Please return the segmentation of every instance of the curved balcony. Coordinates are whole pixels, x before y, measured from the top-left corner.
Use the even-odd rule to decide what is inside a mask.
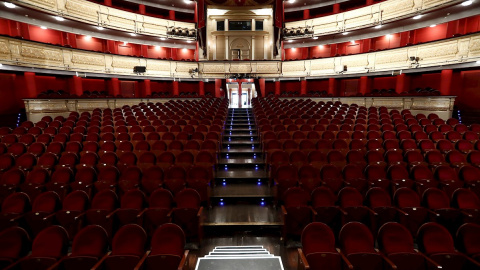
[[[343,76],[383,72],[414,70],[421,68],[443,69],[449,66],[460,64],[477,65],[480,60],[480,33],[413,46],[376,52],[347,56],[326,58],[322,59],[284,62],[278,61],[223,61],[183,62],[159,60],[121,56],[89,52],[3,37],[0,37],[0,62],[8,65],[78,72],[98,73],[112,75],[120,75],[154,77],[185,78],[222,78],[230,74],[248,74],[255,77],[273,78],[282,77],[288,78],[295,77],[320,77]],[[132,71],[135,66],[146,66],[146,73],[137,74]]]
[[[339,33],[343,33],[354,30],[369,27],[403,19],[434,10],[439,8],[456,4],[464,1],[454,0],[389,0],[384,2],[345,12],[338,14],[322,17],[306,20],[285,23],[284,35],[286,39],[292,39],[327,35]]]
[[[83,0],[46,0],[42,1],[26,0],[18,0],[13,3],[26,7],[42,11],[64,18],[97,26],[119,30],[134,34],[138,34],[168,38],[192,40],[196,40],[196,28],[194,23],[189,23],[163,19],[133,13],[101,5]]]

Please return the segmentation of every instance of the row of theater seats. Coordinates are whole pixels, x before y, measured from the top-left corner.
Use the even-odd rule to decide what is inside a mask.
[[[400,112],[395,110],[389,111],[385,108],[366,107],[329,102],[314,102],[310,100],[281,100],[274,98],[260,98],[252,102],[270,174],[271,181],[275,183],[276,201],[282,204],[283,225],[283,237],[298,236],[306,225],[314,221],[324,222],[337,233],[344,224],[353,221],[364,223],[375,234],[379,227],[388,221],[398,221],[415,237],[422,224],[433,221],[443,225],[453,234],[465,222],[480,223],[479,215],[480,207],[478,184],[480,180],[480,170],[477,163],[479,152],[474,149],[479,137],[478,125],[467,126],[460,124],[455,119],[441,120],[435,114],[414,116],[407,110]]]
[[[46,227],[55,224],[63,225],[72,239],[81,228],[93,224],[100,225],[111,238],[120,226],[133,223],[138,224],[151,236],[157,227],[167,222],[174,222],[181,227],[190,241],[201,240],[202,234],[199,220],[203,203],[209,204],[209,188],[216,162],[219,142],[227,112],[228,104],[220,99],[203,99],[196,101],[171,101],[164,104],[143,103],[131,107],[127,106],[117,109],[96,109],[90,113],[72,113],[67,117],[47,117],[36,123],[24,122],[20,129],[2,129],[0,136],[2,140],[1,171],[2,227],[21,226],[33,237]],[[148,130],[156,120],[159,127],[169,120],[175,121],[162,132]],[[190,129],[178,121],[199,121]],[[181,128],[179,132],[167,131],[177,124]],[[50,128],[58,132],[44,132]],[[18,140],[10,140],[14,135]],[[220,122],[221,126],[211,124]]]
[[[403,225],[393,222],[389,222],[385,224],[372,234],[365,225],[357,222],[351,222],[344,225],[338,234],[334,233],[325,223],[315,222],[306,226],[301,235],[302,248],[298,250],[299,258],[299,269],[328,269],[332,270],[349,269],[369,269],[373,270],[394,269],[415,269],[419,270],[426,269],[480,269],[480,265],[478,261],[478,240],[480,240],[480,224],[467,223],[461,226],[453,237],[445,227],[433,222],[425,223],[419,228],[416,238],[416,244],[410,232]]]
[[[47,269],[66,269],[70,270],[99,269],[114,269],[118,270],[125,269],[155,269],[161,265],[161,269],[170,270],[187,269],[188,265],[187,258],[189,251],[185,249],[185,235],[180,227],[171,223],[167,223],[158,227],[152,236],[148,236],[143,228],[135,224],[129,224],[122,227],[117,231],[111,240],[104,229],[97,225],[89,225],[81,229],[69,245],[70,236],[64,228],[58,225],[51,225],[40,231],[36,237],[31,239],[25,230],[16,226],[0,231],[0,269],[36,269],[40,270]]]

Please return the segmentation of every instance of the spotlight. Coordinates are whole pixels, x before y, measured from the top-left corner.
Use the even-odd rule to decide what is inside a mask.
[[[378,29],[382,28],[382,25],[378,25],[373,28]]]
[[[41,29],[46,30],[47,28],[48,27],[42,26],[40,26]]]
[[[134,36],[132,37],[138,36],[134,33],[130,33],[130,36]]]
[[[319,38],[317,37],[313,37],[314,40],[317,40]]]
[[[460,4],[463,6],[468,6],[472,4],[473,2],[473,0],[467,0],[469,1],[465,1]]]
[[[350,33],[348,32],[343,32],[342,35],[348,35]]]
[[[412,18],[415,20],[417,20],[423,17],[423,15],[417,15]]]
[[[436,27],[436,24],[433,24],[429,26],[432,28]]]
[[[104,28],[100,26],[96,27],[96,28],[101,31],[102,30],[104,30]]]
[[[54,16],[54,19],[58,21],[61,21],[59,22],[66,20],[62,17],[58,16]]]

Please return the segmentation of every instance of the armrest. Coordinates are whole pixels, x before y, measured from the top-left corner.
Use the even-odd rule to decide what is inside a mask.
[[[141,269],[141,268],[147,257],[150,253],[152,251],[148,250],[150,251],[146,251],[146,253],[144,255],[139,261],[135,267],[134,270],[138,270]]]
[[[109,219],[113,217],[120,208],[118,208],[116,209],[106,216],[106,219]]]
[[[480,263],[475,260],[471,258],[465,254],[457,251],[459,255],[463,257],[468,261],[475,266],[476,266],[476,269],[480,268]]]
[[[341,215],[346,215],[344,216],[348,215],[348,212],[344,211],[341,207],[338,207],[339,211],[343,214]]]
[[[24,218],[25,214],[21,214],[23,215],[19,215],[15,217],[9,219],[10,222],[14,222],[20,219]]]
[[[99,268],[110,254],[111,254],[111,251],[109,252],[102,257],[91,269],[91,270],[95,270]]]
[[[52,213],[52,214],[46,216],[41,220],[45,221],[52,218],[56,215],[56,213]]]
[[[368,209],[366,210],[372,214],[372,215],[377,216],[378,216],[378,213],[377,213],[373,210],[368,207],[364,206],[366,208],[364,209]]]
[[[188,269],[188,258],[189,250],[185,250],[184,253],[184,254],[179,264],[178,269],[179,270],[184,270]]]
[[[202,214],[203,210],[203,207],[200,207],[198,213],[197,212],[197,217],[200,218]]]
[[[389,264],[391,269],[397,269],[397,266],[389,259],[381,252],[377,249],[374,250],[382,257],[382,259],[388,264]]]
[[[309,206],[310,209],[314,217],[315,215],[316,217],[317,213],[313,208],[314,207]]]
[[[149,208],[146,208],[142,210],[137,216],[137,218],[141,218],[143,215]]]
[[[284,206],[285,205],[281,205],[281,207],[282,215],[286,216],[287,215],[287,211]]]
[[[300,248],[298,248],[298,268],[296,269],[301,270],[305,270],[310,269],[308,262],[304,254],[302,249]]]
[[[173,208],[168,212],[167,217],[170,218],[171,218],[171,216],[175,208]]]
[[[348,268],[349,269],[353,270],[354,268],[354,267],[349,261],[346,257],[341,251],[341,250],[337,248],[337,250],[341,257],[344,262]]]
[[[428,211],[427,212],[436,217],[437,217],[441,216],[437,213],[427,208],[424,208]]]
[[[20,263],[22,260],[23,259],[19,259],[19,260],[15,262],[12,264],[11,264],[6,268],[3,270],[10,270],[16,269],[20,268],[18,267]]]
[[[441,266],[437,263],[418,250],[416,249],[414,249],[416,253],[420,255],[429,263],[433,265],[437,268],[440,269],[443,267]]]
[[[59,267],[63,262],[66,257],[67,257],[69,256],[65,256],[63,257],[47,269],[48,270],[55,270],[59,268]]]
[[[397,211],[398,212],[403,215],[406,216],[410,215],[409,214],[402,210],[398,208],[395,208]]]
[[[463,210],[459,211],[462,212],[460,213],[470,218],[474,217],[473,216],[473,215]]]
[[[77,220],[84,216],[86,213],[84,212],[82,213],[78,214],[80,215],[75,216],[75,218],[73,219]]]

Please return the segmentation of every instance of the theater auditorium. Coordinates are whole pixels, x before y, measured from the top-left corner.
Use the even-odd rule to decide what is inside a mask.
[[[480,0],[0,0],[0,269],[17,270],[326,270],[480,270]]]

